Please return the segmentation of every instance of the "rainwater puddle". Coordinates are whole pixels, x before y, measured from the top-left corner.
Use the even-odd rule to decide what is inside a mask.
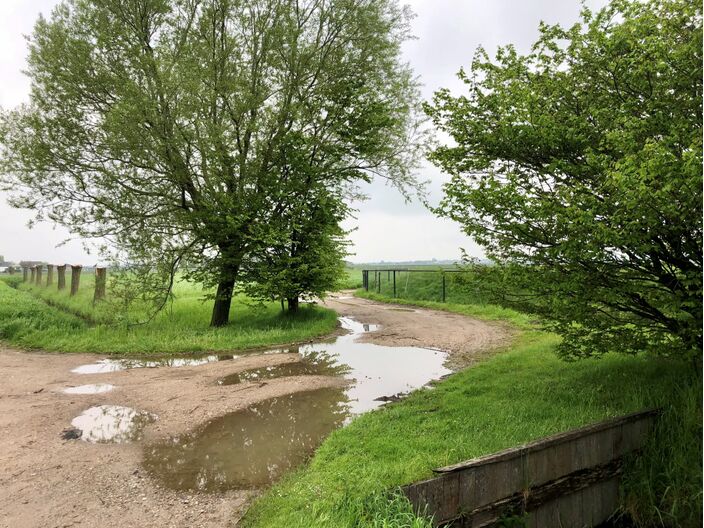
[[[89,384],[66,388],[62,391],[67,394],[96,394],[108,392],[114,389],[114,385],[108,384]]]
[[[342,375],[348,372],[349,368],[345,365],[341,365],[336,359],[325,353],[311,353],[305,355],[298,361],[290,362],[278,365],[262,367],[243,371],[226,376],[217,382],[221,385],[232,385],[241,383],[247,381],[254,381],[284,377],[290,376],[311,375],[320,375],[335,376]]]
[[[345,391],[348,398],[350,415],[357,415],[381,406],[385,402],[376,400],[383,396],[390,396],[415,390],[451,372],[443,365],[447,357],[446,353],[436,350],[414,347],[393,347],[368,343],[356,342],[362,333],[377,331],[378,326],[362,324],[349,318],[340,318],[341,325],[352,333],[340,337],[333,343],[317,343],[302,345],[298,350],[303,358],[324,354],[330,357],[336,364],[348,366],[346,377],[355,380]]]
[[[144,427],[155,420],[156,416],[150,413],[138,411],[132,408],[113,405],[102,405],[87,409],[80,415],[72,420],[71,425],[81,431],[80,439],[92,443],[104,443],[108,442],[121,443],[137,440],[141,438]]]
[[[287,471],[303,463],[332,431],[342,425],[347,415],[346,398],[343,389],[319,389],[266,400],[239,412],[231,413],[211,421],[201,429],[146,448],[143,463],[148,471],[158,476],[169,488],[180,490],[221,491],[231,489],[248,489],[265,486],[277,480]]]
[[[234,374],[223,379],[223,385],[274,377],[313,373],[338,375],[337,369],[344,369],[344,376],[353,381],[349,386],[335,389],[320,389],[266,400],[241,411],[225,415],[194,431],[145,448],[144,463],[148,470],[168,487],[179,490],[193,489],[207,491],[261,487],[276,481],[283,473],[303,463],[331,431],[348,423],[355,416],[385,404],[378,398],[409,392],[452,372],[443,366],[447,354],[435,350],[412,347],[391,347],[355,341],[361,334],[378,329],[373,325],[365,325],[348,318],[340,318],[342,326],[352,333],[337,338],[335,342],[306,344],[299,347],[300,361],[262,369],[254,369]]]
[[[83,374],[94,374],[107,373],[136,368],[178,367],[195,366],[217,361],[229,360],[238,357],[231,355],[208,355],[210,356],[182,358],[138,359],[104,359],[91,364],[82,365],[71,370],[72,373]]]

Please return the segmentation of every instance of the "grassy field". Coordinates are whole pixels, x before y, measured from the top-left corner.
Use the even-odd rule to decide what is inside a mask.
[[[553,351],[560,338],[536,329],[528,316],[486,304],[437,303],[431,300],[412,301],[407,298],[399,301],[513,324],[520,332],[512,346],[470,369],[459,372],[430,391],[418,391],[405,400],[360,417],[327,439],[307,466],[283,479],[253,505],[244,520],[245,527],[308,526],[431,527],[430,520],[414,517],[406,500],[392,492],[400,485],[431,476],[433,468],[497,451],[552,433],[651,406],[663,407],[664,414],[644,457],[631,461],[623,489],[623,509],[643,526],[698,526],[701,518],[701,378],[693,374],[690,365],[651,357],[613,354],[601,358],[570,362],[559,360]],[[383,301],[389,297],[359,290],[359,295]],[[419,298],[429,291],[420,287]]]
[[[362,268],[358,267],[347,267],[345,270],[346,275],[340,284],[340,289],[357,289],[362,287]]]
[[[458,271],[457,267],[443,268],[436,266],[412,266],[396,272],[396,298],[401,300],[439,302],[443,300],[443,274],[439,272],[444,269],[445,283],[445,302],[456,304],[488,305],[490,300],[488,292],[481,289],[477,283],[473,282],[474,274],[469,271]],[[378,273],[370,272],[369,277],[369,293],[377,293],[386,298],[393,297],[394,291],[394,276],[391,270],[383,271]],[[360,283],[361,284],[361,269],[359,269]]]
[[[316,306],[305,306],[294,316],[281,312],[279,304],[254,305],[242,296],[234,299],[231,315],[232,325],[217,329],[209,328],[211,301],[203,301],[204,292],[198,286],[183,282],[176,284],[174,300],[167,309],[145,324],[131,326],[121,323],[115,315],[115,305],[108,302],[92,305],[93,277],[87,273],[82,276],[79,294],[71,298],[67,290],[57,291],[55,287],[38,286],[20,282],[19,277],[0,282],[0,338],[16,346],[66,352],[91,352],[125,354],[167,354],[238,350],[307,340],[331,332],[337,325],[336,312]]]

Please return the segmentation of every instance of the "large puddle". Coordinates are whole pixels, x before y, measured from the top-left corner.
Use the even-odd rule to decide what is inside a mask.
[[[360,335],[377,329],[372,325],[364,325],[348,318],[340,318],[342,326],[352,333],[340,337],[333,343],[315,343],[297,347],[302,360],[272,367],[255,369],[233,374],[222,379],[221,384],[232,384],[284,376],[312,374],[343,375],[352,381],[348,387],[337,389],[322,389],[294,394],[261,402],[244,410],[223,416],[194,431],[145,448],[144,465],[169,488],[210,491],[264,486],[276,480],[286,471],[303,463],[331,431],[350,421],[354,416],[381,406],[391,396],[412,391],[451,372],[443,366],[447,354],[435,350],[412,347],[392,347],[356,342]],[[296,352],[294,348],[278,352]]]
[[[303,463],[334,429],[341,426],[347,415],[345,391],[339,389],[320,389],[266,400],[239,412],[227,414],[208,423],[201,430],[176,437],[167,442],[150,446],[145,449],[144,465],[153,474],[157,475],[170,488],[180,490],[222,491],[229,489],[249,489],[264,486],[276,480],[289,470]]]
[[[349,414],[354,415],[368,411],[383,405],[381,398],[409,392],[452,372],[443,365],[447,357],[446,353],[436,350],[414,347],[394,347],[358,342],[358,338],[363,334],[377,330],[376,325],[365,325],[348,318],[340,318],[341,325],[351,333],[340,337],[333,343],[314,343],[300,346],[298,351],[304,360],[321,356],[328,357],[334,365],[345,366],[348,370],[346,376],[354,381],[346,391],[346,395],[349,400]]]
[[[87,409],[80,415],[72,420],[71,425],[80,432],[80,439],[87,442],[96,443],[112,442],[119,443],[140,440],[144,426],[154,421],[156,417],[150,413],[138,411],[132,408],[113,405],[102,405]]]

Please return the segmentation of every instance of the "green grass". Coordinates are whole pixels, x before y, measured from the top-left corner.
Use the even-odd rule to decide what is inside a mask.
[[[336,312],[316,306],[305,306],[294,316],[281,312],[278,304],[252,305],[246,298],[238,297],[233,300],[230,326],[217,329],[209,328],[211,302],[203,302],[203,290],[189,283],[177,283],[174,303],[147,324],[131,326],[114,322],[114,304],[100,303],[94,308],[92,302],[92,276],[84,274],[78,296],[71,298],[66,290],[59,292],[53,287],[35,286],[13,280],[0,282],[0,339],[20,347],[65,352],[91,352],[125,354],[165,354],[236,350],[302,341],[329,333],[337,326]]]
[[[630,357],[614,354],[602,358],[569,363],[558,359],[553,353],[558,337],[535,331],[526,331],[508,351],[494,356],[472,368],[455,374],[432,390],[418,391],[402,402],[362,416],[343,429],[334,432],[316,453],[310,464],[277,484],[252,507],[245,518],[245,526],[383,526],[382,522],[394,523],[400,517],[409,515],[409,508],[397,505],[389,511],[382,506],[385,492],[403,484],[431,476],[432,468],[483,455],[554,433],[646,407],[665,405],[669,401],[671,389],[687,376],[687,365],[643,357]]]
[[[410,267],[413,271],[396,271],[396,298],[402,300],[419,301],[442,302],[443,290],[443,275],[438,267]],[[472,272],[445,272],[445,302],[460,305],[486,305],[489,299],[488,294],[472,281],[473,276]],[[393,279],[394,275],[392,271],[382,271],[377,274],[370,272],[369,277],[369,293],[377,293],[387,298],[393,297],[394,287]]]
[[[700,527],[702,519],[702,378],[697,375],[693,381],[685,374],[676,384],[661,404],[664,411],[651,438],[641,455],[630,460],[625,472],[622,489],[623,508],[641,526],[668,526]]]
[[[349,289],[356,289],[362,287],[362,269],[354,267],[347,267],[345,270],[346,276],[340,281],[339,288],[340,289],[344,290]]]

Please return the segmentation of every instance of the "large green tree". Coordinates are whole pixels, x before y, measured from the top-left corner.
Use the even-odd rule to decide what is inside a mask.
[[[42,217],[66,226],[79,237],[102,239],[130,264],[165,275],[160,283],[167,291],[179,266],[207,285],[217,286],[211,324],[217,326],[228,323],[231,297],[246,257],[273,241],[269,226],[277,226],[299,193],[300,179],[335,192],[378,174],[401,187],[414,184],[412,171],[418,151],[418,92],[411,70],[400,59],[400,45],[408,37],[408,13],[391,0],[63,0],[49,20],[39,19],[30,40],[28,72],[32,85],[30,105],[5,114],[0,127],[0,169],[17,206],[33,208]],[[291,170],[290,159],[296,159],[296,170]]]
[[[519,54],[511,45],[499,49],[493,61],[480,49],[469,71],[460,73],[468,92],[456,97],[446,90],[438,91],[427,109],[437,126],[455,141],[434,151],[431,159],[451,175],[439,213],[461,222],[466,232],[486,247],[489,255],[503,265],[491,273],[503,277],[503,301],[542,314],[563,337],[562,352],[577,357],[610,350],[701,356],[702,338],[702,6],[687,0],[614,0],[596,15],[584,9],[581,22],[570,28],[541,25],[539,38],[528,55]]]

